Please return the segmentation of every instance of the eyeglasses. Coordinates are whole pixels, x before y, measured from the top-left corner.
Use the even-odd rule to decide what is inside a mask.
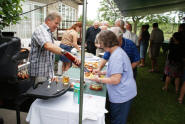
[[[100,44],[100,48],[102,48],[103,50],[104,46],[101,42]]]

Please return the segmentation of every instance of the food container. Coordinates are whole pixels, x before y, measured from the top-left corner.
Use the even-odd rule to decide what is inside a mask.
[[[89,64],[88,69],[90,72],[93,72],[93,65],[91,64]]]
[[[92,90],[99,91],[101,91],[103,87],[102,84],[96,83],[92,83],[89,88]]]

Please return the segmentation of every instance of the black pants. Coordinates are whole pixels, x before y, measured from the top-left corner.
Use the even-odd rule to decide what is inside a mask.
[[[88,41],[87,44],[87,52],[90,53],[94,53],[92,54],[96,55],[96,48],[94,44],[94,42],[90,41]]]
[[[0,117],[0,124],[4,124],[3,118]]]

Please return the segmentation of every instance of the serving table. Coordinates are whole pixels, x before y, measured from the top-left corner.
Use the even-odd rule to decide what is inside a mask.
[[[63,95],[56,98],[48,99],[49,100],[36,99],[31,106],[28,113],[26,120],[28,122],[31,124],[78,124],[79,122],[79,104],[74,103],[73,100],[73,91],[71,90],[72,91],[68,91]],[[83,124],[105,124],[105,118],[104,114],[108,111],[105,109],[106,93],[106,88],[103,84],[103,87],[101,91],[94,91],[89,89],[90,83],[92,83],[93,82],[87,80],[85,84],[84,90],[83,101],[83,117],[82,115]],[[68,70],[68,74],[70,78],[75,79],[80,79],[80,69],[78,68],[73,68],[73,67]]]

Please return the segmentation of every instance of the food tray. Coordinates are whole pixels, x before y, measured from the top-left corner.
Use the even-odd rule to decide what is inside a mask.
[[[73,90],[74,88],[74,84],[76,83],[80,83],[80,80],[78,79],[70,79],[70,86],[69,90]],[[84,89],[86,85],[86,84],[87,83],[82,84],[84,85]]]
[[[38,88],[33,89],[33,87],[30,88],[26,93],[26,95],[31,97],[43,99],[47,99],[57,97],[62,95],[66,93],[70,87],[70,83],[67,83],[69,84],[64,86],[62,83],[59,82],[57,86],[56,83],[57,82],[51,82],[50,87],[49,89],[48,86],[48,81],[46,81],[44,82],[37,87]],[[57,90],[58,88],[58,92]]]

